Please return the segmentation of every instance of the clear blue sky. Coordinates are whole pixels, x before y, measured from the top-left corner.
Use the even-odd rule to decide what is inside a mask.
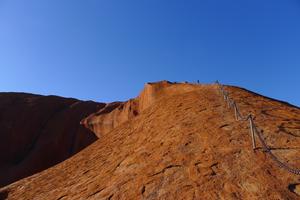
[[[199,81],[207,83],[219,80],[223,83],[241,86],[259,93],[300,106],[300,0],[147,0],[9,0],[0,0],[0,91],[19,91],[42,94],[49,94],[108,102],[135,97],[143,87],[143,83],[165,79],[172,81]]]

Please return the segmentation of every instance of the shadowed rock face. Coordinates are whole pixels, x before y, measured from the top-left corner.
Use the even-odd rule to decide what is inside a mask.
[[[81,122],[99,135],[100,139],[69,159],[53,167],[0,189],[0,195],[8,199],[182,199],[298,199],[300,181],[298,177],[279,168],[265,153],[260,150],[253,152],[247,122],[236,121],[232,110],[227,108],[220,94],[216,85],[172,84],[168,82],[149,83],[138,97],[124,103],[118,102],[107,105]],[[243,115],[250,113],[254,115],[255,124],[263,130],[263,135],[267,143],[273,150],[274,154],[284,161],[294,166],[300,166],[299,154],[300,140],[299,134],[300,124],[300,109],[250,92],[236,87],[225,87],[240,108]]]
[[[93,133],[80,125],[80,120],[99,109],[105,105],[89,101],[86,102],[73,99],[54,96],[44,96],[21,93],[0,93],[0,185],[2,186],[45,169],[62,161],[73,155],[96,140],[97,138]]]

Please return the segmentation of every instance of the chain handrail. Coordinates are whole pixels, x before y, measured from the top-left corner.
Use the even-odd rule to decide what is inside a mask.
[[[257,136],[262,145],[264,152],[269,154],[272,160],[274,160],[278,165],[280,167],[286,170],[291,173],[298,175],[300,175],[300,169],[296,169],[283,162],[279,160],[277,156],[273,154],[270,147],[268,146],[263,138],[262,133],[259,129],[255,124],[251,113],[246,116],[243,116],[240,112],[240,111],[235,101],[229,97],[229,93],[224,89],[223,85],[216,81],[216,83],[219,87],[219,89],[223,97],[229,108],[232,108],[234,111],[236,121],[249,121],[250,135],[251,133],[252,142],[252,146],[253,150],[256,150],[255,135]]]

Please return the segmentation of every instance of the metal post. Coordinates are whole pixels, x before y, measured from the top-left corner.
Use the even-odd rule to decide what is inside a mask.
[[[235,101],[233,99],[231,102],[231,108],[234,108]]]
[[[235,118],[237,122],[239,120],[237,112],[237,107],[235,101],[233,105],[234,106]]]
[[[231,100],[230,105],[231,108],[235,108],[233,107],[234,105],[234,100]]]
[[[253,125],[254,127],[252,116],[251,114],[249,117],[249,123],[250,129],[252,140],[252,146],[254,151],[256,149],[255,138],[254,133],[254,129]]]

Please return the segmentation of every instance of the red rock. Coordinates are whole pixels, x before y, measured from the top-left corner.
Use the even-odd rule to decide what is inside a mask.
[[[21,93],[0,93],[0,128],[1,132],[0,137],[0,185],[4,185],[33,174],[56,164],[68,158],[84,148],[96,140],[97,138],[92,132],[83,127],[79,124],[80,120],[105,105],[89,101],[80,101],[75,99],[52,96],[45,96]]]
[[[83,124],[88,128],[94,132],[98,137],[109,132],[121,124],[135,117],[140,113],[149,107],[155,102],[162,98],[162,97],[171,96],[175,94],[185,93],[194,90],[195,86],[187,84],[173,84],[167,81],[162,81],[154,83],[147,83],[142,91],[139,96],[126,102],[118,102],[107,104],[104,108],[100,110],[96,113],[92,114],[81,122]]]
[[[260,149],[253,151],[247,122],[236,121],[232,110],[227,108],[220,94],[216,85],[171,84],[166,82],[162,83],[146,85],[146,88],[139,97],[128,102],[111,104],[81,122],[101,136],[97,141],[69,159],[57,165],[42,172],[16,182],[0,189],[0,194],[3,198],[14,199],[252,199],[298,199],[297,192],[299,177],[280,168]],[[300,166],[300,161],[297,157],[300,143],[299,136],[300,109],[296,107],[258,95],[236,87],[225,87],[232,98],[236,100],[243,115],[251,113],[255,116],[254,122],[264,130],[263,135],[268,145],[272,147],[275,155],[292,166]],[[133,115],[133,110],[137,111],[138,115]],[[105,120],[109,126],[105,127]]]

